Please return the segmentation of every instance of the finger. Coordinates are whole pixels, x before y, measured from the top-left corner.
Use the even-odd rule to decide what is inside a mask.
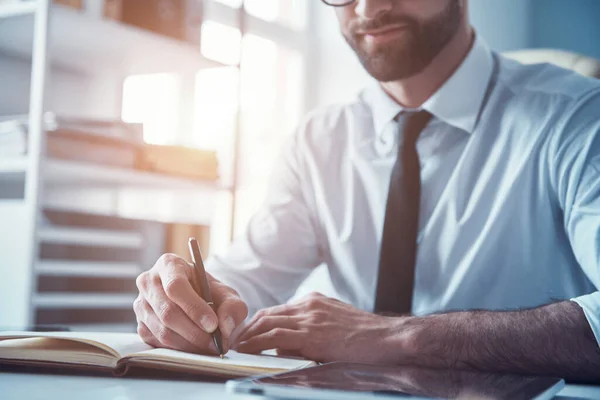
[[[138,334],[143,341],[151,346],[156,347],[161,347],[160,344],[149,329],[142,321],[138,321],[138,325],[137,330]]]
[[[256,324],[259,320],[268,316],[291,316],[296,315],[299,309],[300,305],[284,304],[259,310],[247,323],[243,329],[238,333],[238,337],[240,338],[244,336],[246,331],[251,327]]]
[[[300,357],[301,355],[300,351],[298,350],[292,350],[280,349],[276,349],[276,351],[277,355],[285,357]]]
[[[282,304],[275,306],[271,307],[260,310],[254,315],[254,318],[260,318],[266,316],[291,315],[294,315],[300,308],[295,304]]]
[[[172,260],[170,264],[158,269],[158,275],[159,275],[163,290],[171,301],[176,304],[191,321],[206,332],[210,333],[214,331],[218,325],[218,320],[214,311],[195,291],[190,280],[190,266],[182,259]]]
[[[216,283],[210,288],[213,294],[213,298],[217,307],[217,314],[219,321],[219,327],[224,337],[229,338],[236,327],[240,325],[246,318],[248,314],[248,308],[246,304],[238,295],[234,290],[220,283]]]
[[[298,352],[303,348],[304,342],[304,337],[305,333],[289,329],[277,328],[270,331],[251,338],[246,341],[242,342],[238,345],[237,350],[244,353],[257,354],[265,350],[274,349],[281,349],[287,351],[294,351]]]
[[[164,327],[176,333],[180,336],[184,337],[187,342],[191,343],[198,348],[205,348],[212,343],[210,335],[193,323],[177,304],[173,303],[167,296],[159,282],[151,278],[154,282],[151,285],[150,290],[144,291],[142,294],[151,311],[146,310],[146,314],[153,314],[160,322]],[[147,316],[143,321],[148,323]]]
[[[162,324],[161,320],[158,317],[153,311],[153,310],[148,303],[149,308],[146,312],[146,316],[143,322],[159,344],[155,347],[161,347],[193,353],[205,353],[210,352],[216,355],[217,351],[214,345],[211,341],[201,346],[198,346],[190,342],[176,332]]]
[[[239,338],[240,342],[246,341],[253,337],[279,328],[283,328],[293,330],[298,330],[298,321],[296,317],[288,316],[269,316],[258,319],[254,324],[248,326]]]

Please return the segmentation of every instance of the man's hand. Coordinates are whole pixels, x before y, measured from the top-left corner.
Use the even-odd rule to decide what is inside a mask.
[[[297,303],[277,306],[259,311],[240,334],[238,342],[237,350],[249,353],[258,353],[263,350],[276,349],[279,354],[301,356],[312,360],[325,362],[334,361],[355,361],[377,363],[391,363],[389,346],[385,345],[386,339],[392,334],[391,319],[363,311],[342,302],[314,293]]]
[[[145,342],[156,347],[164,347],[188,352],[217,353],[210,334],[219,326],[224,340],[224,352],[229,350],[229,338],[232,332],[247,316],[248,310],[246,305],[239,297],[236,291],[208,275],[213,299],[217,308],[216,314],[207,303],[198,296],[194,290],[195,284],[193,267],[183,259],[173,254],[164,254],[151,269],[139,275],[136,282],[140,294],[134,302],[134,309],[138,323],[138,333]]]

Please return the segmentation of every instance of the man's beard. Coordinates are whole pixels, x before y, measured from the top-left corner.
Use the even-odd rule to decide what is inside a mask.
[[[350,26],[349,33],[344,35],[347,42],[354,50],[367,72],[377,80],[381,82],[386,82],[405,79],[417,74],[427,67],[455,35],[460,25],[462,18],[459,0],[450,0],[447,7],[436,16],[426,21],[418,21],[406,16],[395,16],[386,14],[379,18],[363,22],[357,22]],[[365,47],[364,36],[356,33],[361,31],[382,28],[394,24],[404,24],[400,40],[383,44],[373,51],[369,52]]]

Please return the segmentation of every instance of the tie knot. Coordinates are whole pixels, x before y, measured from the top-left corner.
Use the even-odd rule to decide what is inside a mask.
[[[414,146],[418,138],[424,129],[429,123],[433,116],[432,114],[425,110],[420,110],[422,111],[406,113],[404,120],[404,123],[402,128],[403,140],[405,146],[408,145]],[[401,116],[400,113],[397,118]]]

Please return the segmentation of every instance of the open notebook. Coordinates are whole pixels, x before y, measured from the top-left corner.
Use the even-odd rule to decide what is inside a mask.
[[[316,365],[311,361],[264,355],[253,355],[238,353],[232,350],[222,359],[217,356],[210,356],[187,353],[173,350],[154,348],[144,343],[137,334],[128,333],[26,332],[0,332],[0,363],[45,366],[67,366],[83,369],[110,370],[116,375],[124,375],[130,366],[136,366],[181,372],[237,377],[280,372],[303,368]]]

